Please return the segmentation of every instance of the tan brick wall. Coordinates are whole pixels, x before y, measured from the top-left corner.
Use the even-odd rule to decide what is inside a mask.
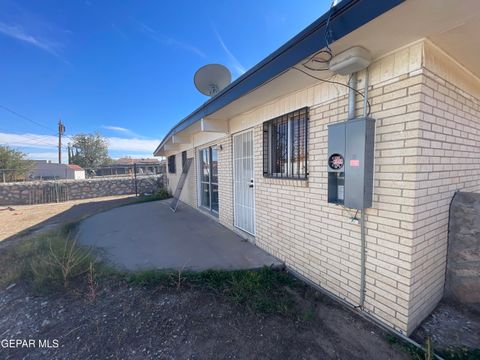
[[[455,191],[480,192],[480,81],[465,70],[458,63],[428,41],[425,45],[425,67],[422,78],[422,97],[420,107],[422,114],[419,155],[415,160],[417,168],[417,189],[414,209],[415,221],[412,266],[412,296],[410,314],[411,327],[415,327],[428,315],[443,295],[446,262],[449,206]]]
[[[360,293],[360,226],[351,221],[354,211],[327,204],[327,174],[325,168],[327,145],[327,125],[346,118],[346,99],[310,108],[309,157],[309,182],[302,181],[266,179],[262,177],[261,157],[257,156],[256,168],[257,230],[257,243],[284,261],[291,267],[316,283],[353,304],[358,304]],[[398,329],[406,331],[406,318],[408,314],[410,253],[412,248],[401,243],[411,241],[412,233],[409,229],[414,217],[410,214],[398,215],[403,204],[409,204],[402,196],[402,192],[409,189],[409,184],[402,177],[404,158],[409,155],[405,151],[403,135],[397,139],[395,135],[400,130],[395,125],[395,117],[388,108],[382,116],[383,108],[376,107],[379,114],[374,114],[378,121],[374,204],[366,218],[367,264],[366,309]],[[256,153],[261,155],[262,127],[257,125],[255,135]],[[382,87],[372,99],[374,105],[382,97],[394,97]],[[408,114],[415,121],[420,115],[406,112],[406,105],[400,105],[399,113]],[[408,89],[410,78],[406,78],[404,89]]]
[[[219,222],[229,228],[233,228],[233,178],[232,155],[232,136],[228,136],[218,141],[218,151],[219,157],[218,161],[219,181]]]
[[[355,211],[327,204],[327,176],[325,163],[327,147],[327,125],[347,119],[347,92],[344,87],[321,83],[312,87],[280,99],[232,119],[230,127],[234,133],[254,124],[255,154],[256,244],[284,261],[287,265],[324,288],[354,305],[358,304],[360,293],[360,226],[350,220]],[[416,188],[413,160],[418,154],[418,143],[420,119],[422,44],[414,44],[376,61],[370,68],[370,99],[372,106],[372,115],[377,121],[374,204],[367,212],[366,219],[367,261],[365,310],[403,333],[408,331],[414,215],[412,209],[414,205],[413,193]],[[263,177],[262,164],[262,122],[304,106],[310,107],[309,139],[309,181],[268,179]],[[359,74],[359,89],[363,90],[365,74]],[[358,98],[357,113],[361,113],[362,100]],[[337,77],[336,80],[346,83],[346,77]]]
[[[480,89],[479,84],[459,70],[459,66],[444,59],[444,55],[428,43],[419,42],[400,49],[377,60],[369,67],[370,75],[369,95],[376,124],[374,195],[373,208],[366,210],[366,284],[365,311],[401,332],[410,333],[438,302],[442,293],[445,267],[448,205],[455,190],[480,191],[479,136],[479,101],[470,94]],[[327,290],[354,305],[358,304],[360,293],[360,226],[351,220],[355,211],[327,204],[327,174],[326,169],[327,125],[347,119],[347,91],[345,87],[324,83],[318,84],[268,103],[228,120],[231,134],[254,127],[255,164],[256,244],[281,259],[290,267]],[[306,106],[310,108],[308,169],[310,174],[307,181],[270,179],[264,178],[262,170],[262,122]],[[219,152],[219,177],[220,223],[233,228],[232,145],[230,135],[215,142],[223,147]],[[365,72],[359,75],[359,89],[363,91]],[[362,98],[357,100],[357,113],[361,112]],[[335,80],[346,83],[348,78],[336,76]],[[461,162],[466,156],[471,160],[466,166]]]

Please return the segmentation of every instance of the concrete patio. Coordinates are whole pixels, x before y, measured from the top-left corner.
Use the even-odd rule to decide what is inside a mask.
[[[171,269],[185,269],[199,271],[209,269],[248,269],[259,268],[263,266],[278,266],[282,264],[273,257],[226,228],[213,219],[186,205],[180,204],[176,214],[169,209],[169,200],[124,206],[90,217],[81,223],[79,231],[79,242],[84,245],[91,246],[101,249],[107,259],[117,266],[130,270],[135,270],[148,268]]]

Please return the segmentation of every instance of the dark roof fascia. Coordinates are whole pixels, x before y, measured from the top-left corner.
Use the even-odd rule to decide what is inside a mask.
[[[304,59],[326,46],[325,31],[325,26],[330,15],[329,25],[333,42],[341,38],[405,1],[406,0],[343,0],[333,8],[331,14],[328,11],[306,28],[278,49],[233,82],[227,87],[206,102],[172,128],[159,145],[153,154],[155,154],[172,135],[190,126],[204,117],[210,115],[281,74]]]

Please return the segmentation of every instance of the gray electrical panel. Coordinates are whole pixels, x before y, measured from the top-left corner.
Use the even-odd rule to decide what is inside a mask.
[[[334,124],[328,126],[328,202],[343,205],[346,207],[360,210],[371,207],[372,203],[374,159],[375,119],[364,117],[350,120],[345,122]]]

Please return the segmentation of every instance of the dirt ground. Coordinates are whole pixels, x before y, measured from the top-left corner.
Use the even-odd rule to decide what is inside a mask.
[[[91,301],[82,291],[71,292],[67,295],[33,296],[23,287],[17,286],[0,292],[0,338],[49,340],[52,347],[58,340],[58,347],[49,349],[42,348],[0,349],[0,358],[5,359],[326,359],[369,359],[373,360],[408,359],[406,353],[396,345],[390,345],[380,330],[327,298],[318,294],[308,301],[304,299],[311,295],[299,294],[300,302],[305,302],[309,316],[297,318],[283,315],[272,315],[264,316],[254,313],[244,306],[230,302],[221,295],[207,289],[184,286],[180,289],[131,287],[125,283],[119,282],[104,286],[99,290],[95,301]]]
[[[469,308],[460,304],[448,301],[442,301],[432,313],[415,331],[412,335],[413,339],[421,343],[425,338],[430,337],[435,348],[444,349],[451,347],[457,348],[480,349],[480,312],[478,309]]]
[[[122,196],[116,196],[87,199],[56,203],[33,205],[22,205],[0,206],[0,243],[5,240],[19,233],[28,229],[33,229],[45,226],[52,226],[61,223],[76,221],[93,214],[119,205],[133,201],[135,197],[131,195],[124,195]]]
[[[164,287],[150,288],[131,286],[124,281],[117,280],[100,284],[94,301],[85,286],[67,292],[38,295],[21,282],[0,289],[0,342],[9,339],[36,340],[36,348],[7,349],[0,344],[0,359],[250,359],[409,359],[405,349],[398,344],[391,344],[382,330],[307,286],[303,293],[296,289],[295,298],[299,309],[296,317],[280,315],[263,315],[253,312],[244,306],[232,302],[213,290],[186,285],[179,290]],[[0,256],[8,244],[22,240],[22,236],[15,236],[18,231],[26,233],[78,220],[105,210],[135,201],[132,197],[111,197],[56,204],[25,206],[15,206],[13,211],[0,211]],[[438,348],[453,346],[479,347],[480,315],[442,303],[414,334],[413,338],[422,344],[428,336]],[[38,340],[47,340],[52,348],[39,348]]]
[[[0,359],[250,359],[254,358],[269,359],[408,359],[406,353],[397,345],[391,345],[381,330],[313,290],[309,293],[294,293],[299,307],[296,315],[262,315],[230,300],[214,290],[185,284],[179,290],[170,287],[144,288],[138,285],[131,286],[123,280],[100,282],[93,301],[86,284],[81,284],[68,291],[40,295],[23,283],[11,284],[0,290],[0,341],[15,339],[35,341],[35,347],[10,349],[0,346]],[[78,220],[101,211],[133,201],[132,198],[107,198],[93,201],[18,207],[13,211],[0,212],[3,238],[10,236],[10,240],[21,241],[22,237],[12,237],[13,231],[25,231]],[[39,347],[39,341],[45,341],[51,348]],[[2,224],[8,224],[8,235]],[[0,255],[5,251],[0,244]],[[14,243],[8,239],[3,244]]]

